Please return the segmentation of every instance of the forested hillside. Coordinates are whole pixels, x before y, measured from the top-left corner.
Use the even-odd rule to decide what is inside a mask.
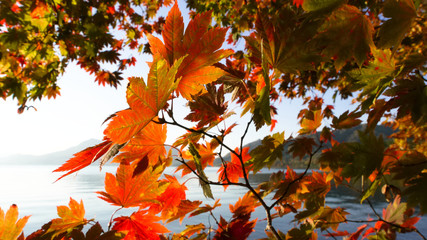
[[[284,168],[288,165],[292,168],[305,168],[307,165],[309,159],[306,155],[301,161],[299,158],[295,158],[289,153],[290,141],[284,148],[282,153],[283,157],[280,161],[276,161],[272,168]],[[363,131],[366,127],[366,125],[361,125],[348,129],[343,129],[337,130],[333,132],[333,137],[338,143],[345,142],[355,142],[359,141],[359,137],[358,132]],[[385,140],[394,132],[392,128],[380,125],[375,128],[375,135],[377,136],[382,135],[386,143],[389,141]],[[256,147],[261,145],[262,141],[261,139],[254,141],[247,144],[243,147],[249,147],[250,150],[255,149]],[[317,143],[319,138],[319,133],[315,134],[311,134],[304,137],[309,137],[315,139]],[[319,164],[317,160],[311,164],[311,168],[315,169],[319,168]],[[220,166],[221,162],[220,158],[216,158],[213,166]],[[224,161],[230,161],[231,159],[230,154],[225,154],[227,155],[223,156]],[[331,148],[331,143],[327,143],[323,148]],[[315,157],[316,160],[318,159]]]

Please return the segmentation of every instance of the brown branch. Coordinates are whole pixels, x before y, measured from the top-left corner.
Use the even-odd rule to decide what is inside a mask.
[[[314,155],[322,148],[323,144],[323,142],[321,141],[318,148],[314,151],[310,153],[309,157],[309,161],[304,172],[297,178],[290,182],[282,195],[272,204],[267,208],[270,210],[284,199],[288,192],[292,184],[293,184],[301,180],[307,173],[310,167]]]
[[[226,185],[228,186],[232,185],[237,186],[246,187],[246,185],[242,183],[236,183],[232,182],[224,183],[218,182],[214,182],[204,178],[198,174],[196,170],[192,169],[184,160],[176,159],[174,160],[178,160],[176,161],[183,163],[193,174],[197,176],[197,178],[201,180],[205,183],[211,185],[218,185],[222,186]]]
[[[373,205],[369,199],[366,199],[370,207],[376,216],[377,216],[378,220],[397,228],[407,231],[415,231],[422,239],[427,240],[427,239],[417,228],[413,229],[405,227],[402,227],[401,225],[390,222],[384,219],[378,214]]]
[[[207,184],[216,185],[233,185],[245,187],[251,191],[257,199],[259,201],[266,211],[267,221],[267,228],[272,231],[276,238],[276,239],[281,240],[281,238],[277,231],[272,224],[271,210],[262,198],[255,190],[250,184],[244,165],[242,157],[242,149],[239,154],[228,146],[220,139],[216,136],[206,132],[207,131],[192,129],[180,124],[175,120],[174,116],[170,112],[169,116],[172,118],[172,122],[167,121],[163,119],[159,122],[170,124],[184,129],[190,132],[202,134],[216,140],[219,144],[225,148],[230,151],[230,154],[235,154],[238,158],[241,164],[245,183],[236,183],[230,182],[226,183],[214,182],[203,178],[194,170],[190,167],[185,162],[178,159],[177,160],[181,162],[187,166],[197,177]],[[241,141],[241,146],[243,141],[243,140],[248,131],[252,118],[248,123],[245,132],[242,136]]]

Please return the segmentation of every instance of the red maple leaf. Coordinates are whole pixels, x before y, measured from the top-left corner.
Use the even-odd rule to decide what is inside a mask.
[[[159,187],[158,178],[160,174],[152,172],[148,169],[142,173],[134,176],[134,166],[127,164],[120,164],[115,177],[112,173],[106,173],[105,182],[105,192],[95,192],[101,195],[100,198],[114,205],[124,207],[137,207],[145,204],[155,199],[158,195],[162,193],[163,188]]]
[[[184,33],[184,24],[182,16],[177,4],[175,4],[170,11],[168,15],[162,32],[164,43],[159,39],[151,35],[147,36],[151,49],[152,53],[168,60],[170,66],[178,59],[187,55],[178,70],[177,77],[181,79],[177,88],[177,93],[190,100],[192,95],[196,94],[203,90],[203,84],[207,84],[216,80],[224,74],[224,71],[211,65],[232,54],[233,50],[221,50],[220,48],[224,42],[227,29],[217,27],[209,29],[211,18],[211,11],[197,16],[191,20]]]
[[[120,150],[123,152],[119,158],[121,161],[126,160],[129,162],[133,161],[137,159],[143,159],[146,155],[150,165],[154,165],[158,162],[159,158],[165,158],[166,150],[164,146],[166,140],[167,134],[166,136],[167,131],[166,124],[159,124],[151,121],[126,144],[127,145]]]
[[[152,240],[159,240],[159,234],[169,232],[169,230],[161,224],[156,222],[160,221],[160,217],[150,214],[146,211],[139,211],[134,213],[129,217],[119,217],[114,219],[115,224],[112,229],[127,234],[123,240],[133,240],[137,239]]]
[[[112,141],[107,140],[95,146],[87,148],[79,153],[74,154],[74,157],[65,162],[63,165],[53,171],[54,172],[68,172],[59,178],[58,177],[57,181],[66,176],[70,174],[80,170],[88,166],[92,163],[100,158],[109,150],[112,145]]]
[[[164,221],[170,218],[178,212],[179,208],[178,208],[181,203],[181,201],[186,199],[186,195],[185,192],[187,189],[185,185],[179,183],[175,177],[169,175],[165,175],[166,179],[160,181],[168,184],[166,190],[155,199],[158,204],[151,204],[149,211],[153,213],[161,212],[161,217]]]
[[[247,239],[249,235],[253,232],[253,228],[255,227],[257,220],[249,221],[249,216],[244,216],[246,217],[237,218],[233,218],[231,222],[228,223],[225,219],[221,217],[217,232],[213,239],[216,240],[231,240],[238,239],[242,240]]]
[[[200,153],[200,162],[203,169],[208,165],[213,166],[213,163],[215,159],[215,155],[217,155],[212,151],[214,151],[216,146],[214,146],[211,143],[207,142],[205,146],[205,144],[201,144],[193,145],[197,148],[199,155]],[[183,164],[177,167],[176,171],[175,172],[182,170],[182,176],[184,176],[192,172],[191,169],[195,170],[196,169],[196,165],[194,161],[195,160],[191,160],[185,163],[188,165]],[[183,153],[183,158],[186,159],[191,159],[194,157],[187,151]]]
[[[226,166],[222,165],[218,170],[219,176],[218,180],[223,183],[227,183],[227,179],[230,181],[228,182],[237,183],[239,179],[240,178],[244,176],[244,174],[242,169],[242,165],[239,156],[240,154],[242,159],[243,164],[249,160],[251,159],[251,157],[249,153],[249,147],[245,147],[247,148],[243,148],[242,154],[239,153],[239,149],[237,148],[236,147],[235,151],[238,155],[234,154],[233,152],[231,155],[231,161],[227,163],[226,162]],[[250,166],[245,166],[246,173],[250,168]],[[227,185],[223,185],[225,190],[229,186]]]

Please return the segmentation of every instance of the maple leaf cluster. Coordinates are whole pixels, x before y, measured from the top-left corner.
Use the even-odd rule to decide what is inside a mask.
[[[192,17],[186,27],[177,2],[170,8],[167,17],[154,18],[160,7],[173,5],[171,1],[21,1],[0,2],[1,45],[0,50],[0,97],[16,97],[22,113],[27,107],[26,100],[57,96],[60,90],[55,81],[69,61],[74,61],[94,75],[99,84],[117,86],[126,67],[135,64],[135,57],[122,58],[123,49],[138,49],[152,55],[148,77],[130,77],[126,93],[128,108],[112,114],[107,120],[103,142],[78,153],[54,171],[64,173],[58,180],[97,162],[102,166],[110,162],[119,163],[116,173],[105,173],[105,190],[97,192],[99,198],[118,208],[111,218],[107,232],[93,219],[86,219],[83,204],[71,199],[68,206],[58,206],[58,218],[54,219],[26,238],[21,232],[28,216],[18,220],[17,206],[13,206],[5,213],[0,209],[0,238],[27,239],[248,239],[259,221],[251,216],[256,208],[264,208],[266,224],[265,234],[270,239],[317,239],[319,233],[331,237],[382,239],[395,239],[398,233],[414,232],[423,239],[427,238],[416,227],[419,217],[427,212],[425,189],[427,185],[427,114],[425,22],[425,4],[419,1],[405,0],[366,1],[306,0],[245,1],[241,0],[202,1],[186,0]],[[356,220],[343,208],[326,206],[326,200],[332,187],[347,187],[357,195],[362,207],[370,207],[374,219]],[[247,193],[229,206],[232,218],[216,217],[218,208],[221,204],[210,187],[215,185],[222,186],[226,192],[230,186],[246,189]],[[286,137],[281,115],[289,100],[301,100],[302,104],[297,120],[300,128],[296,136]],[[166,223],[195,216],[205,214],[216,221],[214,227],[203,224],[188,225],[179,233],[169,233]],[[186,181],[192,181],[190,174],[197,179],[205,197],[216,200],[212,205],[187,199]],[[258,134],[262,128],[270,128],[271,133],[263,137],[258,146],[244,146],[247,134]],[[257,174],[265,168],[276,168],[267,180],[255,186],[251,181],[251,174]],[[292,213],[295,225],[284,233],[274,220]],[[187,131],[166,148],[168,125]],[[351,99],[354,105],[339,114],[335,102],[338,98]],[[374,202],[379,191],[389,203],[380,215]],[[394,131],[389,138],[376,134],[376,127],[381,124],[392,127]],[[360,129],[352,140],[341,141],[340,132],[354,128]],[[359,228],[353,233],[339,230],[340,223],[360,223]],[[181,177],[164,173],[174,160],[180,163],[175,172],[181,171]],[[130,216],[113,217],[122,208],[136,209]],[[215,178],[205,173],[206,167],[219,165]],[[118,67],[116,71],[107,71],[101,67],[104,62]],[[126,37],[119,39],[112,31],[124,31]],[[181,114],[178,101],[184,101],[186,110]],[[296,162],[304,171],[295,171],[291,166]],[[223,47],[225,39],[236,51]],[[232,134],[240,134],[240,141],[233,141]],[[94,224],[86,233],[82,228],[88,224]],[[136,6],[143,6],[144,12],[138,12]]]

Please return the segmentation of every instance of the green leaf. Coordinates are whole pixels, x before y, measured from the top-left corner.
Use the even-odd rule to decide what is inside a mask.
[[[252,158],[246,164],[253,164],[253,172],[256,173],[260,170],[266,166],[270,168],[276,160],[281,160],[283,157],[283,151],[285,142],[284,137],[284,132],[280,133],[276,133],[271,136],[265,136],[261,143],[262,144],[251,150],[250,154]]]
[[[381,178],[376,178],[370,185],[362,194],[362,196],[360,201],[361,205],[363,201],[369,197],[374,195],[378,187],[381,183]]]
[[[318,160],[323,170],[324,169],[329,167],[332,171],[336,171],[340,168],[343,168],[342,176],[346,178],[350,177],[356,180],[363,176],[367,178],[376,170],[380,169],[384,156],[385,145],[382,136],[376,137],[373,132],[368,132],[358,131],[360,142],[348,142],[335,145],[328,151],[322,153]]]
[[[361,176],[368,177],[377,169],[379,169],[383,160],[384,156],[385,145],[382,136],[376,137],[373,132],[366,133],[366,132],[359,131],[359,136],[360,142],[349,145],[351,153],[350,154],[350,160],[349,164],[344,167],[342,174],[345,177],[355,177],[355,180],[361,177]]]
[[[412,24],[416,16],[417,16],[414,3],[412,0],[386,0],[384,4],[383,10],[383,14],[385,18],[391,18],[381,25],[379,32],[379,39],[378,46],[384,49],[393,47],[396,49],[404,37],[406,33],[410,30]]]
[[[367,85],[368,84],[374,86],[377,84],[377,81],[391,75],[395,70],[395,61],[390,50],[389,49],[383,50],[377,49],[373,49],[372,52],[374,60],[369,62],[368,66],[363,68],[359,70],[355,70],[348,72],[351,77],[362,82]]]
[[[260,13],[256,15],[255,33],[255,37],[244,37],[251,51],[253,61],[260,63],[265,61],[275,69],[283,73],[296,73],[305,70],[312,70],[315,63],[319,61],[320,57],[317,52],[311,46],[306,43],[312,38],[315,33],[313,30],[313,23],[297,25],[296,20],[296,14],[288,9],[283,9],[280,15],[271,18],[265,17],[269,14]]]
[[[336,129],[346,129],[357,126],[362,122],[360,119],[357,119],[362,116],[363,113],[361,112],[354,112],[349,113],[349,111],[346,111],[337,118],[335,115],[332,121],[332,127]]]
[[[304,0],[303,5],[302,3],[302,8],[306,11],[310,12],[311,11],[316,11],[329,9],[337,6],[344,2],[343,0]]]
[[[340,207],[336,208],[331,208],[327,206],[326,207],[322,207],[320,211],[320,215],[315,218],[317,220],[322,220],[321,225],[321,229],[324,230],[330,227],[335,231],[336,231],[338,227],[340,222],[345,222],[346,218],[345,216],[349,214],[349,213],[345,211],[341,208]]]
[[[393,87],[385,92],[385,95],[394,97],[393,102],[394,107],[398,108],[397,114],[397,118],[403,118],[410,114],[413,122],[418,126],[423,126],[427,121],[427,86],[425,80],[422,76],[417,76],[415,75],[408,78],[395,80],[396,86]]]
[[[354,57],[356,63],[361,66],[366,59],[367,55],[370,51],[371,46],[374,46],[372,35],[374,30],[372,25],[368,18],[357,8],[353,6],[345,4],[334,11],[332,13],[318,30],[319,34],[315,39],[318,41],[319,46],[327,46],[323,49],[323,53],[326,57],[335,59],[335,67],[339,70],[345,65],[347,61],[352,61]]]
[[[206,183],[209,180],[204,172],[200,159],[202,158],[196,148],[192,142],[190,142],[189,146],[189,150],[191,154],[193,157],[196,167],[196,169],[199,175],[199,182],[202,188],[204,196],[208,198],[214,199],[211,189],[210,184]]]
[[[408,182],[409,186],[404,192],[404,195],[408,197],[408,204],[411,206],[415,206],[419,205],[421,214],[426,214],[427,212],[427,193],[426,188],[427,190],[427,173],[422,173],[414,179]]]
[[[317,236],[313,229],[312,225],[309,223],[305,223],[301,225],[300,224],[300,228],[294,228],[288,231],[286,235],[286,239],[289,240],[306,240],[317,239]]]
[[[407,208],[407,204],[405,203],[400,203],[401,199],[399,195],[398,195],[393,202],[388,205],[386,209],[383,213],[383,216],[384,220],[395,224],[399,224],[400,225],[404,223],[405,217],[405,212]]]
[[[387,49],[385,50],[373,49],[372,52],[375,60],[369,62],[368,66],[363,68],[350,71],[348,73],[349,76],[354,79],[357,80],[359,85],[363,86],[363,90],[359,97],[360,98],[367,95],[371,97],[364,101],[369,107],[375,99],[379,97],[382,92],[391,84],[394,79],[396,67],[395,66],[395,60],[392,55],[391,51]]]

